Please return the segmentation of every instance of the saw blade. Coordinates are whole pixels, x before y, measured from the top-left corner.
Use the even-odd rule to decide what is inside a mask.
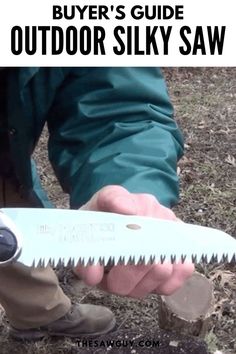
[[[173,263],[187,261],[196,263],[205,262],[235,262],[236,252],[236,240],[225,232],[211,228],[179,222],[146,217],[124,215],[102,212],[59,209],[19,208],[3,208],[4,217],[0,217],[1,222],[0,226],[4,225],[15,234],[21,243],[21,255],[18,251],[18,261],[28,266],[43,267],[50,265],[54,267],[59,265],[70,266],[99,264],[103,265],[132,264],[145,264],[169,262]]]

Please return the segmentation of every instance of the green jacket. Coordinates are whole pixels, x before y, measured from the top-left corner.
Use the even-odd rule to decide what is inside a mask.
[[[46,122],[50,133],[48,149],[50,160],[63,190],[70,195],[71,208],[76,208],[83,204],[98,190],[105,185],[114,184],[122,185],[132,192],[152,193],[166,206],[172,206],[178,200],[178,178],[176,174],[176,164],[183,151],[183,143],[182,136],[173,118],[173,111],[160,69],[151,68],[16,68],[10,73],[8,88],[8,115],[12,157],[22,189],[28,197],[35,200],[38,206],[50,207],[45,193],[42,191],[31,156]]]

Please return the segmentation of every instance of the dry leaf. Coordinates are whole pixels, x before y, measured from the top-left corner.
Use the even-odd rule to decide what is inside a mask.
[[[234,157],[230,155],[229,154],[225,160],[225,162],[226,162],[231,165],[235,167],[236,165],[236,161]]]

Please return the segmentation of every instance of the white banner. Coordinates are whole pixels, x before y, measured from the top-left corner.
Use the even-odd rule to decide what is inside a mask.
[[[139,1],[95,0],[91,1],[19,0],[0,1],[0,37],[1,47],[0,66],[236,66],[236,37],[235,0],[201,0]]]

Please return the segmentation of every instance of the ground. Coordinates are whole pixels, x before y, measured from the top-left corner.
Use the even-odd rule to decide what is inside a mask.
[[[185,221],[219,228],[236,237],[236,84],[236,68],[178,68],[164,70],[171,98],[175,108],[176,118],[184,134],[185,140],[185,155],[179,164],[178,172],[181,179],[181,197],[179,205],[175,209],[176,214]],[[103,353],[107,352],[130,353],[155,353],[170,354],[178,353],[195,354],[214,353],[220,351],[225,354],[236,354],[236,265],[222,265],[220,266],[197,266],[199,270],[212,280],[214,284],[215,308],[212,318],[211,329],[205,341],[180,337],[175,334],[162,332],[158,329],[157,306],[157,298],[153,295],[144,300],[134,300],[105,294],[96,289],[86,288],[76,281],[68,270],[56,269],[62,286],[74,301],[88,302],[107,305],[116,313],[118,325],[115,333],[99,340],[115,339],[134,340],[136,344],[142,339],[151,341],[153,345],[148,347],[130,347],[117,349],[107,348],[81,347],[77,340],[64,340],[46,339],[36,343],[19,343],[9,339],[5,325],[7,321],[3,313],[0,319],[0,354],[7,354],[52,354]],[[65,207],[69,204],[67,196],[63,195],[48,164],[45,151],[47,135],[45,133],[35,154],[41,179],[51,198],[58,207]],[[155,345],[154,341],[160,340],[160,346]]]

